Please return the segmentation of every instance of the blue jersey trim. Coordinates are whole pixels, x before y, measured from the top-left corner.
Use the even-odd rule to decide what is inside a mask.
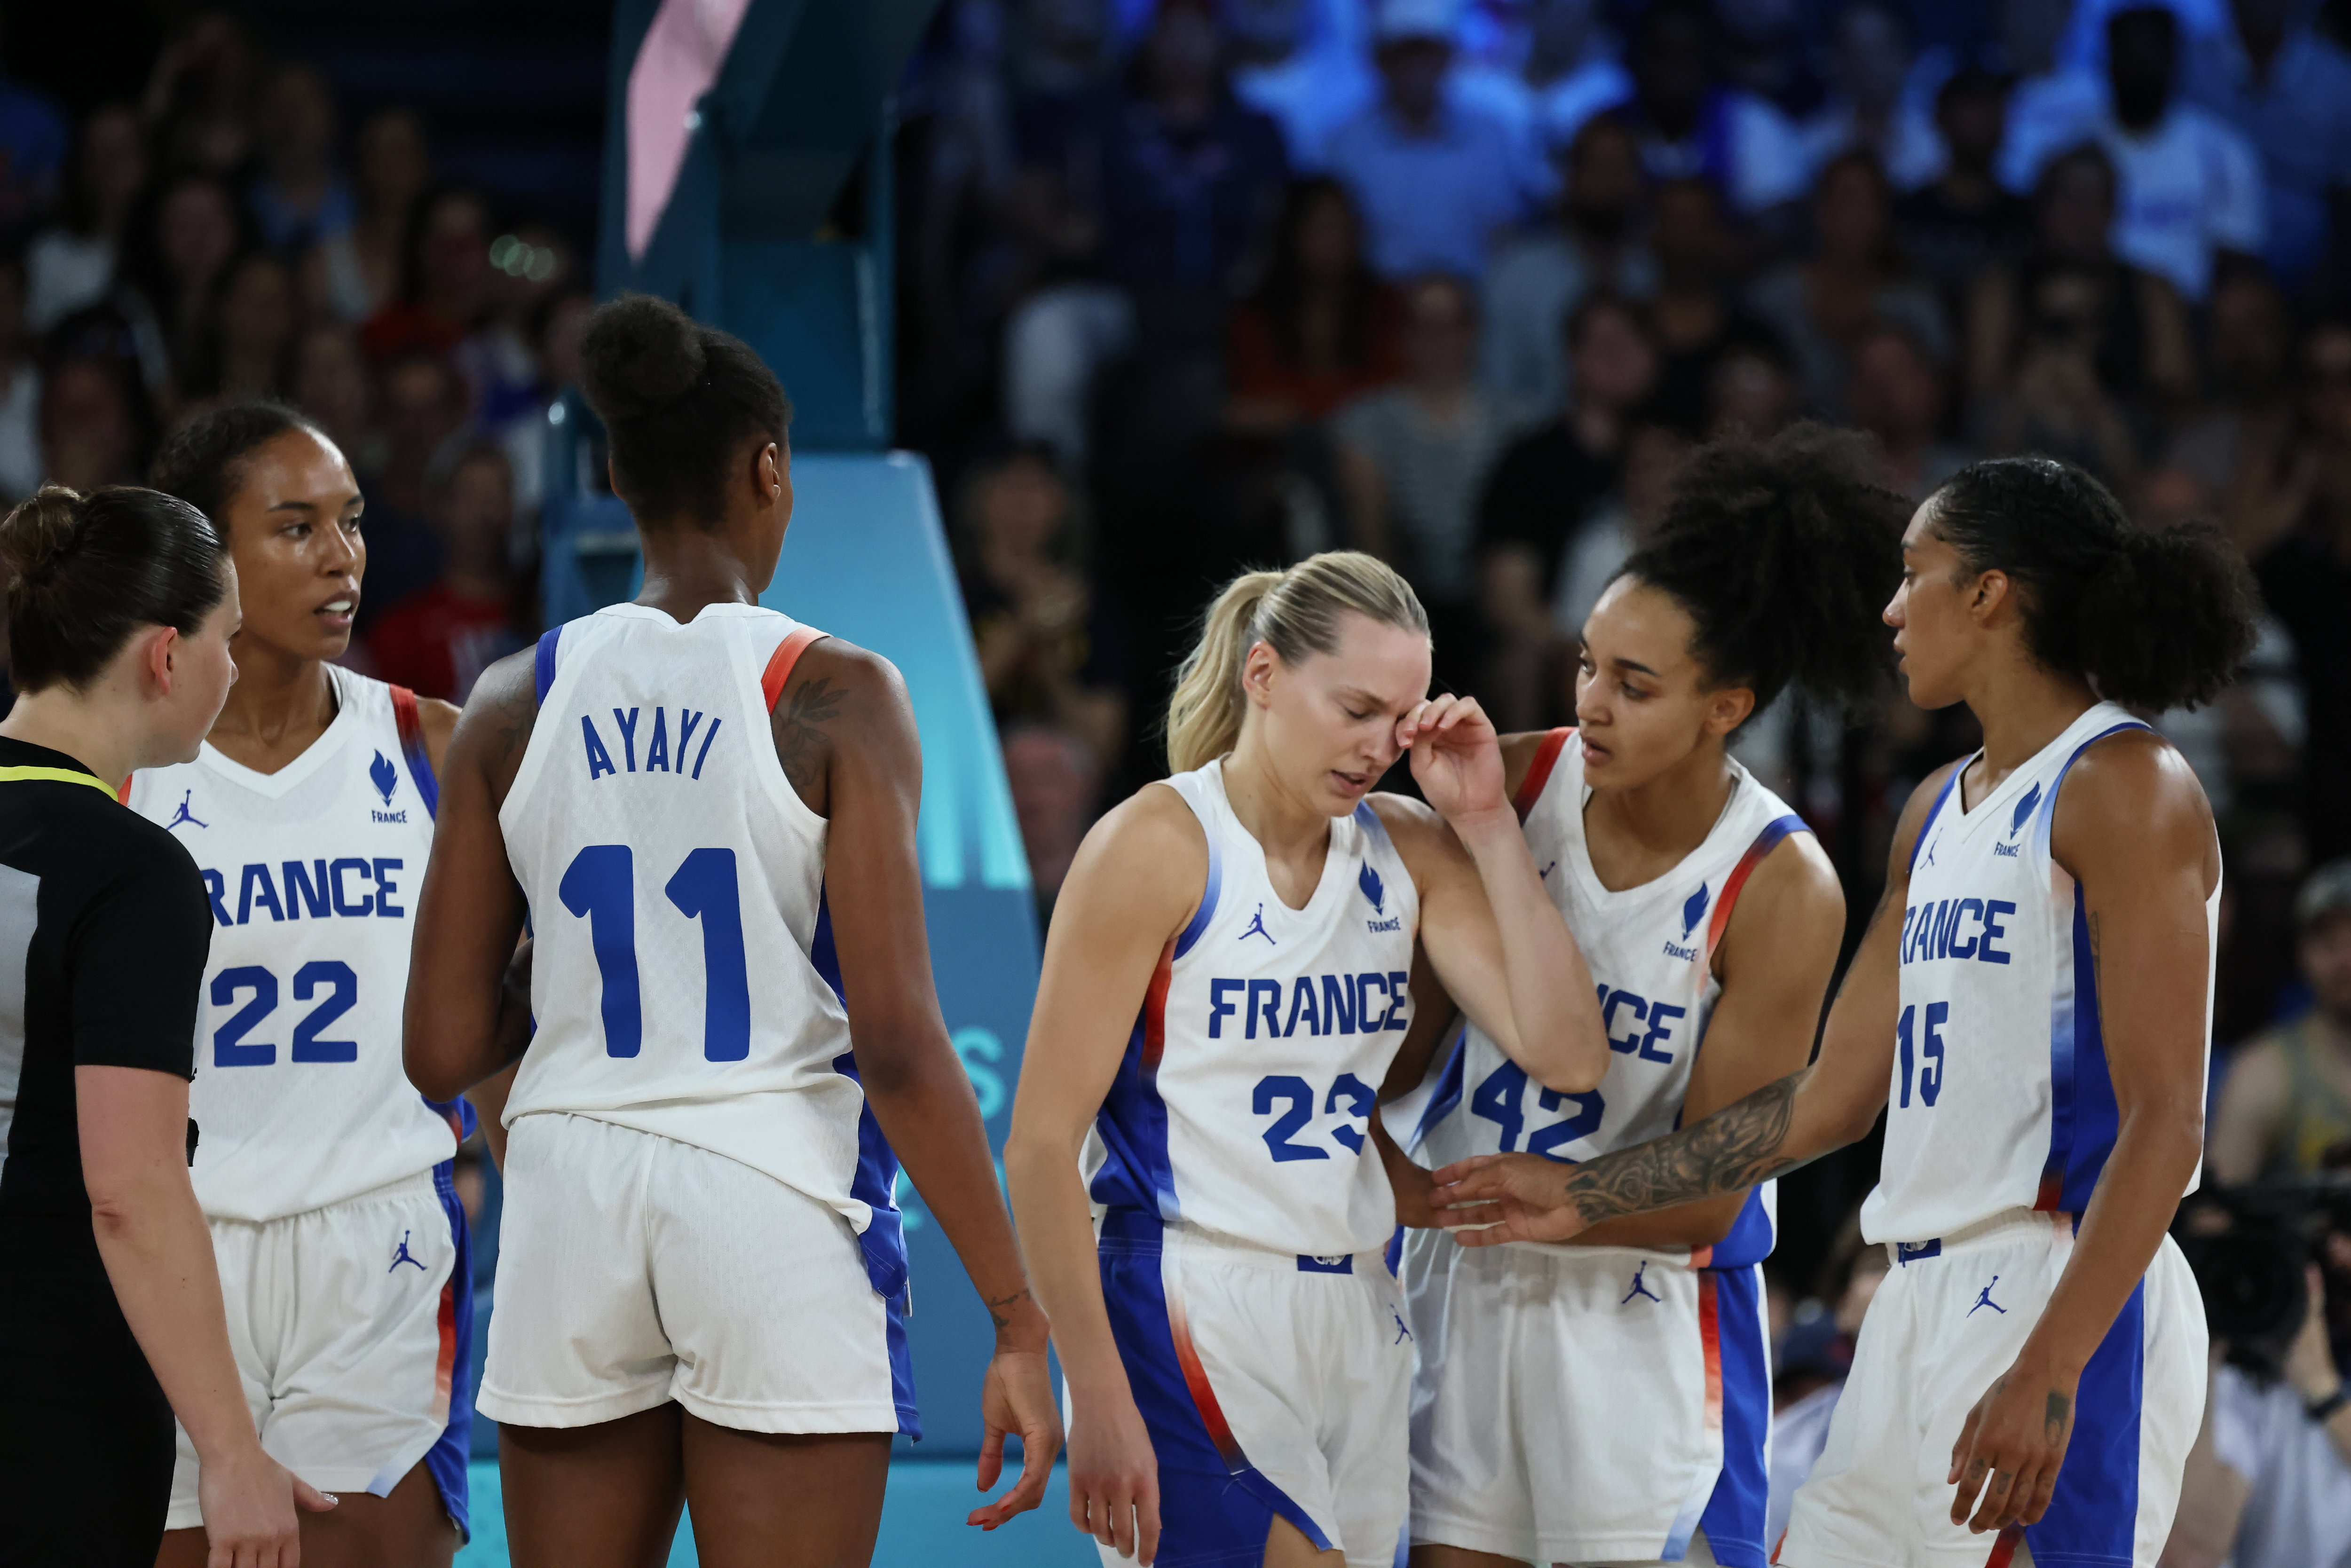
[[[446,1511],[465,1540],[470,1540],[468,1470],[473,1417],[472,1373],[475,1303],[469,1227],[454,1185],[454,1161],[444,1161],[434,1168],[434,1186],[449,1222],[455,1254],[451,1284],[454,1300],[455,1354],[451,1370],[449,1414],[445,1427],[423,1460],[440,1494]]]
[[[1188,953],[1203,935],[1215,916],[1221,891],[1221,859],[1215,838],[1212,834],[1207,836],[1208,867],[1200,904],[1190,921],[1177,936],[1174,951],[1174,957],[1180,958]]]
[[[2074,1568],[2131,1568],[2138,1509],[2145,1347],[2145,1281],[2141,1280],[2084,1370],[2074,1401],[2075,1421],[2049,1507],[2040,1522],[2025,1528],[2024,1536],[2037,1562]]]
[[[536,696],[538,703],[544,705],[556,675],[558,651],[562,627],[559,625],[547,630],[538,640],[534,662]]]
[[[1748,1266],[1714,1270],[1722,1396],[1722,1469],[1698,1523],[1722,1568],[1765,1568],[1770,1543],[1764,1540],[1768,1495],[1766,1445],[1770,1425],[1771,1366],[1761,1304],[1761,1269]]]
[[[1953,768],[1935,800],[1914,843],[1910,869],[1914,873],[1929,832],[1946,802],[1949,799],[1965,771],[1970,758]]]
[[[1456,1024],[1452,1049],[1447,1059],[1432,1097],[1414,1129],[1405,1152],[1418,1152],[1428,1134],[1459,1105],[1464,1093],[1466,1068],[1466,1024]]]

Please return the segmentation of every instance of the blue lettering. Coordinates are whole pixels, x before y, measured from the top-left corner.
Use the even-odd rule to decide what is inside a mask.
[[[682,708],[678,748],[678,755],[681,760],[691,745],[695,729],[705,714]]]
[[[638,769],[632,743],[640,715],[640,710],[632,707],[625,712],[615,706],[611,711],[622,736],[626,769],[633,773]]]
[[[1408,1001],[1409,971],[1398,971],[1388,974],[1389,989],[1392,1000],[1381,1025],[1382,1030],[1405,1031],[1408,1025],[1403,1012]],[[1364,1032],[1373,1032],[1367,1028]]]
[[[655,712],[655,723],[649,744],[645,770],[649,772],[657,768],[666,771],[670,770],[668,742],[666,737],[664,710],[657,706]]]
[[[219,871],[207,868],[201,872],[218,924],[223,926],[229,926],[233,922],[225,905],[225,878]]]
[[[397,858],[376,858],[373,862],[373,873],[376,884],[375,911],[379,916],[398,918],[406,915],[405,908],[392,902],[393,894],[397,892],[396,883],[391,873],[402,870],[403,862]]]
[[[713,717],[705,733],[703,745],[697,753],[691,778],[698,780],[707,753],[722,723],[723,719]],[[680,754],[683,755],[684,742],[680,741]]]
[[[2007,951],[1994,948],[1992,943],[2006,934],[2004,926],[1999,923],[1999,915],[2015,914],[2016,904],[2006,900],[1989,900],[1984,906],[1982,936],[1978,945],[1977,956],[1980,961],[2004,965],[2011,962],[2011,955]]]
[[[1949,949],[1950,956],[1957,959],[1968,959],[1976,956],[1978,936],[1969,935],[1964,943],[1956,939],[1969,911],[1972,910],[1980,923],[1983,907],[1981,900],[1970,897],[1959,900],[1956,905],[1952,924],[1952,938]]]
[[[1938,959],[1949,957],[1953,928],[1956,923],[1954,901],[1944,900],[1936,906],[1932,934],[1930,956]]]
[[[616,769],[589,716],[582,715],[580,720],[582,727],[590,781],[593,782],[601,775],[617,773]]]
[[[332,903],[336,915],[345,916],[363,916],[371,914],[373,903],[372,895],[363,894],[355,903],[347,899],[344,889],[343,878],[347,871],[355,871],[362,879],[371,877],[372,868],[368,861],[355,858],[332,861],[329,871]]]
[[[1316,1009],[1313,977],[1301,976],[1295,978],[1290,1013],[1282,1032],[1284,1036],[1295,1035],[1302,1019],[1310,1035],[1319,1036],[1324,1032]]]
[[[313,875],[300,861],[286,861],[282,866],[285,886],[285,898],[288,919],[298,918],[306,906],[310,918],[324,918],[329,914],[327,862],[321,858],[315,862],[315,885]]]
[[[1245,1038],[1256,1040],[1258,1020],[1260,1015],[1264,1020],[1268,1038],[1280,1038],[1279,1018],[1282,989],[1279,980],[1249,980],[1245,1009]]]
[[[1348,976],[1326,974],[1321,977],[1322,995],[1322,1017],[1324,1033],[1333,1035],[1356,1033],[1355,994]]]
[[[1387,993],[1387,979],[1385,974],[1372,972],[1356,975],[1355,979],[1361,1033],[1379,1032],[1383,1025],[1375,1013],[1372,992],[1376,987],[1384,997]]]
[[[1675,1059],[1670,1051],[1660,1051],[1655,1048],[1671,1038],[1670,1022],[1686,1015],[1685,1008],[1661,1003],[1652,1005],[1648,1018],[1649,1029],[1642,1040],[1638,1054],[1642,1060],[1669,1063]]]
[[[1899,943],[1899,963],[1910,962],[1910,946],[1912,931],[1917,914],[1917,906],[1906,906],[1902,932]]]
[[[1648,1009],[1645,999],[1622,988],[1610,993],[1603,1006],[1604,1033],[1607,1035],[1611,1051],[1619,1053],[1629,1053],[1636,1051],[1641,1036],[1637,1030],[1623,1040],[1616,1039],[1613,1034],[1614,1017],[1618,1007],[1623,1004],[1630,1004],[1636,1023],[1647,1019]]]
[[[254,906],[258,904],[266,908],[274,921],[284,921],[285,915],[266,864],[249,863],[243,867],[236,924],[248,924]]]
[[[1227,992],[1243,990],[1244,981],[1228,978],[1212,978],[1210,982],[1210,1006],[1207,1034],[1210,1039],[1220,1039],[1220,1024],[1223,1018],[1235,1015],[1235,1006],[1225,999]]]

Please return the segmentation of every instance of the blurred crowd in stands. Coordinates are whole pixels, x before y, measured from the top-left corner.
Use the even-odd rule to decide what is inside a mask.
[[[577,337],[590,302],[573,239],[507,211],[485,193],[436,179],[429,129],[415,113],[389,109],[348,126],[328,79],[301,60],[273,57],[235,16],[206,11],[182,23],[147,75],[74,120],[33,85],[0,77],[0,502],[14,502],[47,479],[81,488],[142,481],[158,438],[177,422],[223,399],[268,395],[298,406],[340,443],[362,484],[370,554],[352,664],[429,695],[461,700],[486,663],[521,645],[535,619],[532,567],[544,410],[571,375]]]
[[[1479,695],[1506,730],[1572,723],[1574,641],[1585,612],[1662,507],[1693,444],[1820,418],[1872,434],[1889,485],[1918,497],[1976,456],[2048,452],[2095,470],[2148,528],[2214,521],[2252,563],[2268,604],[2260,644],[2234,688],[2205,710],[2149,715],[2200,775],[2220,820],[2229,871],[2215,1020],[2216,1172],[2232,1182],[2311,1176],[2351,1153],[2351,4],[2337,0],[946,0],[899,100],[899,432],[942,476],[970,612],[1044,910],[1093,815],[1165,767],[1155,724],[1201,605],[1228,574],[1341,544],[1377,552],[1408,575],[1432,612],[1439,683]],[[1855,935],[1876,904],[1895,819],[1916,780],[1975,743],[1965,710],[1923,714],[1892,695],[1875,712],[1826,713],[1792,696],[1748,726],[1738,754],[1805,814],[1841,870]],[[1868,1145],[1782,1182],[1777,1278],[1789,1401],[1833,1388],[1882,1259],[1848,1225],[1877,1157]],[[2322,1437],[2283,1493],[2235,1412],[2236,1458],[2252,1487],[2188,1511],[2218,1554],[2177,1542],[2180,1563],[2328,1564],[2351,1561],[2351,1469]]]

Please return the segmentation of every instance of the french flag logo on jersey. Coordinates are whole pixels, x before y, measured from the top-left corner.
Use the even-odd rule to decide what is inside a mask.
[[[1681,912],[1684,925],[1683,938],[1686,943],[1694,933],[1697,925],[1705,916],[1708,906],[1709,888],[1703,883],[1685,904]]]
[[[389,807],[397,788],[398,777],[394,765],[380,750],[375,753],[369,768],[370,780],[381,798],[385,805]]]
[[[1361,866],[1358,881],[1359,888],[1373,905],[1375,915],[1384,916],[1384,890],[1383,881],[1366,860]],[[1367,929],[1373,932],[1399,930],[1401,919],[1399,915],[1367,921]]]
[[[2031,819],[2042,799],[2042,787],[2036,782],[2019,801],[2013,811],[2009,837],[2013,838]]]

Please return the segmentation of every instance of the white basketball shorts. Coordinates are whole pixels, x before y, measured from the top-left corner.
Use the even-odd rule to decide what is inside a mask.
[[[1153,1437],[1160,1492],[1159,1568],[1258,1568],[1273,1519],[1285,1519],[1320,1549],[1342,1551],[1350,1568],[1394,1568],[1405,1521],[1408,1476],[1406,1415],[1414,1349],[1395,1282],[1377,1251],[1322,1258],[1281,1254],[1216,1239],[1128,1208],[1105,1214],[1098,1243],[1105,1303],[1137,1406]],[[1101,1549],[1105,1565],[1133,1566],[1112,1548]]]
[[[1440,1230],[1408,1231],[1403,1266],[1408,1319],[1421,1348],[1411,1410],[1412,1540],[1538,1563],[1707,1562],[1756,1568],[1763,1564],[1771,1367],[1759,1269],[1692,1270],[1686,1256],[1615,1248],[1466,1249]]]
[[[562,1428],[610,1421],[674,1400],[702,1419],[739,1430],[777,1433],[917,1431],[902,1316],[873,1290],[855,1232],[834,1209],[738,1161],[672,1139],[574,1114],[546,1113],[519,1117],[509,1130],[500,1248],[480,1409],[497,1422]]]
[[[1854,1364],[1812,1477],[1798,1491],[1775,1561],[1788,1568],[2002,1568],[2029,1560],[2046,1568],[2151,1568],[2164,1547],[2179,1500],[2183,1465],[2201,1422],[2207,1372],[2207,1334],[2200,1297],[2185,1259],[2168,1238],[2083,1374],[2075,1399],[2074,1424],[2050,1508],[2038,1523],[1994,1539],[1949,1522],[1956,1489],[1945,1479],[1967,1414],[2010,1365],[2052,1294],[2074,1243],[2072,1216],[2014,1209],[1947,1237],[1890,1246],[1896,1264],[1876,1292],[1858,1339]]]
[[[470,1250],[449,1165],[321,1208],[264,1222],[216,1219],[210,1221],[231,1345],[264,1449],[308,1483],[325,1491],[385,1495],[420,1462],[426,1462],[454,1522],[465,1530],[472,1305]],[[198,1458],[182,1429],[166,1525],[172,1531],[201,1526]]]

